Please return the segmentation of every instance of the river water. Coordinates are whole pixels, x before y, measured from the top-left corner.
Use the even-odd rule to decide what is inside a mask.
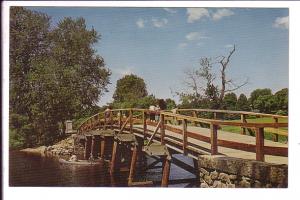
[[[49,157],[44,157],[37,155],[29,154],[17,151],[11,151],[9,157],[9,186],[48,186],[65,187],[63,186],[75,187],[79,186],[84,187],[126,187],[127,183],[128,173],[124,172],[113,177],[109,174],[107,165],[94,165],[88,166],[68,165],[59,163],[57,159]],[[159,162],[150,157],[147,157],[147,167],[143,166],[137,169],[137,174],[135,178],[138,181],[150,180],[154,182],[154,187],[159,187],[161,179],[161,162]],[[169,187],[196,187],[198,182],[195,178],[195,175],[173,164],[171,166]],[[189,166],[193,166],[193,160],[182,155],[175,155],[173,156],[182,161]]]

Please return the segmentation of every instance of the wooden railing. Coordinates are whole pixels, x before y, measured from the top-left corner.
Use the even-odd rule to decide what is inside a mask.
[[[213,117],[213,119],[218,119],[218,114],[229,115],[234,115],[239,116],[239,120],[244,123],[247,123],[247,117],[260,117],[258,118],[264,117],[271,118],[273,119],[275,124],[276,124],[281,120],[287,120],[288,116],[277,115],[271,114],[260,113],[243,111],[220,110],[207,109],[177,109],[176,112],[179,113],[185,113],[185,115],[188,115],[196,117],[200,114],[205,113],[210,113]],[[269,132],[273,134],[273,141],[278,142],[278,136],[281,135],[287,137],[288,135],[288,131],[283,129],[278,129],[281,128],[276,126],[274,127],[269,127],[265,129],[268,133]],[[241,126],[241,134],[246,134],[246,127]]]
[[[218,146],[239,150],[256,153],[256,160],[264,161],[266,155],[281,156],[288,157],[288,149],[284,147],[264,146],[264,130],[270,128],[284,128],[288,127],[288,123],[281,123],[277,120],[273,123],[251,123],[241,119],[241,122],[216,119],[212,119],[200,118],[196,115],[192,116],[175,113],[168,111],[155,112],[160,116],[160,120],[157,122],[149,121],[149,115],[152,111],[145,109],[115,109],[110,111],[106,118],[104,112],[94,115],[83,122],[78,129],[78,134],[83,134],[87,131],[99,128],[108,129],[118,129],[119,134],[125,131],[138,135],[149,142],[147,143],[150,144],[154,141],[164,144],[176,151],[188,155],[202,154],[201,153],[198,148],[200,148],[189,142],[188,138],[192,138],[203,142],[210,143],[209,153],[213,155],[218,154]],[[218,128],[221,126],[234,126],[244,128],[252,128],[255,132],[256,144],[249,144],[233,141],[218,139]],[[242,116],[247,115],[270,117],[277,119],[282,118],[288,118],[285,116],[247,112],[218,110],[198,109],[180,109],[179,113],[184,111],[199,112],[225,113],[238,114]],[[206,124],[210,129],[210,136],[188,131],[188,126],[196,123]],[[165,130],[181,135],[181,139],[175,139],[165,134]],[[173,120],[180,121],[182,125],[181,127],[170,125],[168,124],[169,120]],[[147,126],[156,126],[154,131],[149,130]],[[141,130],[133,126],[136,124],[141,125]]]

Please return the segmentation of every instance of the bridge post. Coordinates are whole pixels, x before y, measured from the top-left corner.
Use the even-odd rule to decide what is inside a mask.
[[[211,155],[215,155],[218,154],[217,138],[217,135],[218,125],[216,125],[212,123],[210,125],[210,132],[211,132],[210,134],[211,138],[210,136],[211,144]]]
[[[112,155],[110,169],[110,175],[113,175],[117,166],[118,166],[119,162],[119,146],[117,141],[114,141]]]
[[[256,160],[260,161],[264,161],[265,160],[264,155],[264,128],[257,127],[256,130]]]
[[[123,115],[122,117],[122,111],[119,111],[119,129],[121,129],[122,125],[122,119]]]
[[[145,111],[143,111],[143,116],[142,114],[143,120],[143,136],[144,138],[142,139],[146,140],[147,138],[147,115]]]
[[[273,136],[273,140],[274,142],[278,142],[278,135],[279,134],[274,133]],[[278,122],[278,118],[276,117],[274,117],[274,120],[277,125]],[[277,129],[277,133],[278,133],[278,127],[276,127]]]
[[[114,124],[113,117],[113,111],[110,110],[109,113],[110,111],[109,115],[109,119],[110,123],[109,121],[110,125],[110,127],[111,131],[113,128],[113,122]]]
[[[193,112],[192,116],[195,117],[197,117],[197,115],[196,111],[193,111]],[[198,124],[194,121],[193,123],[195,127],[197,125]]]
[[[107,120],[104,112],[104,124],[103,129],[106,130],[107,126]]]
[[[128,185],[130,186],[132,184],[134,176],[136,164],[137,158],[137,146],[135,145],[133,149],[131,162],[130,166],[130,170],[128,180]]]
[[[89,158],[91,151],[92,136],[88,135],[86,135],[85,142],[85,143],[84,158],[86,159],[90,159]]]
[[[187,120],[185,119],[183,119],[182,123],[183,127],[182,126],[183,130],[182,131],[183,135],[182,133],[183,139],[183,152],[185,156],[187,153],[186,149],[187,143]]]
[[[161,136],[161,143],[162,145],[165,144],[164,138],[165,136],[165,119],[164,114],[160,114],[160,119],[161,117],[160,121],[161,120],[160,130]]]
[[[246,119],[246,115],[245,114],[241,114],[241,121],[242,123],[246,123],[247,122]],[[242,135],[246,135],[246,128],[245,127],[241,127],[241,133]]]
[[[133,134],[133,113],[132,109],[130,109],[129,113],[130,121],[129,119],[130,127],[130,133]]]
[[[169,158],[168,160],[168,156],[165,156],[164,158],[162,178],[161,187],[168,187],[169,179],[170,170],[171,162]]]

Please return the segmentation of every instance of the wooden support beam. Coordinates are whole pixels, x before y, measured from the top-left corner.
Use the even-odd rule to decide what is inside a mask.
[[[113,122],[114,124],[113,116],[113,112],[111,111],[109,111],[109,119],[110,129],[113,129]]]
[[[124,130],[126,126],[130,120],[130,116],[129,116],[122,125],[121,130],[120,128],[119,134],[121,134]]]
[[[130,133],[133,134],[133,112],[131,108],[130,110],[129,117],[130,121],[129,119],[130,125]]]
[[[169,159],[168,160],[167,156],[165,156],[163,166],[163,168],[161,187],[168,187],[169,179],[170,169],[171,163]]]
[[[143,116],[142,114],[143,120],[143,132],[144,140],[146,140],[147,136],[147,116],[146,112],[143,111]]]
[[[118,166],[119,162],[119,153],[118,148],[119,150],[119,145],[117,141],[115,141],[113,145],[112,158],[111,157],[110,173],[112,175],[114,174],[115,170]]]
[[[95,147],[95,138],[93,135],[91,141],[92,139],[91,144],[90,158],[94,158],[94,155],[93,155]]]
[[[193,111],[192,114],[193,117],[197,117],[197,115],[196,111]],[[194,121],[193,124],[195,126],[198,124]]]
[[[279,135],[275,133],[273,135],[273,140],[274,142],[278,142],[278,139]],[[272,118],[274,119],[275,123],[278,123],[278,118],[276,117]],[[278,134],[278,128],[276,129],[277,131]]]
[[[157,133],[159,128],[160,128],[161,120],[160,120],[157,125],[155,129],[148,142],[146,146],[149,146],[151,143],[154,137]]]
[[[215,155],[218,154],[217,138],[217,135],[218,125],[212,124],[210,125],[211,139],[210,138],[211,146],[211,155]]]
[[[135,145],[132,152],[132,156],[131,160],[130,169],[128,181],[128,185],[131,185],[133,181],[134,177],[136,164],[137,158],[137,146]]]
[[[182,128],[183,144],[183,151],[184,155],[187,155],[187,149],[186,149],[188,141],[187,140],[187,121],[185,118],[182,123],[183,127]]]
[[[105,138],[102,138],[100,142],[100,155],[101,159],[103,159],[104,161],[105,157],[105,147],[106,143],[105,145],[106,141],[105,143]]]
[[[165,144],[164,138],[165,136],[165,118],[163,114],[160,114],[160,118],[161,122],[160,127],[161,139],[161,143],[162,145]]]
[[[123,115],[122,117],[122,111],[119,111],[119,129],[123,128],[122,127],[122,119]]]
[[[245,114],[241,114],[241,122],[243,123],[247,123],[246,119],[246,115]],[[246,128],[245,127],[241,127],[241,133],[242,135],[246,135]]]
[[[91,136],[86,136],[85,145],[84,155],[84,159],[89,159],[91,152],[91,144],[92,140]]]
[[[264,128],[256,128],[256,160],[260,161],[264,161],[265,160],[264,157]]]

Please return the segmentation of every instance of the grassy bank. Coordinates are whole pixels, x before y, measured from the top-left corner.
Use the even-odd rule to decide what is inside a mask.
[[[274,123],[274,119],[272,118],[255,118],[253,119],[247,119],[247,122],[252,123]],[[241,133],[241,128],[236,126],[222,126],[222,130],[235,133]],[[276,133],[276,129],[268,128],[266,128],[265,131],[265,139],[272,140],[274,133]],[[283,143],[287,142],[287,137],[279,134],[278,141]],[[289,119],[285,119],[281,118],[277,121],[280,123],[287,123]],[[279,128],[279,130],[277,131],[284,133],[285,131],[286,133],[288,129],[287,127],[285,128]],[[240,122],[240,120],[231,120],[233,121]],[[245,132],[248,134],[250,134],[248,130]]]

